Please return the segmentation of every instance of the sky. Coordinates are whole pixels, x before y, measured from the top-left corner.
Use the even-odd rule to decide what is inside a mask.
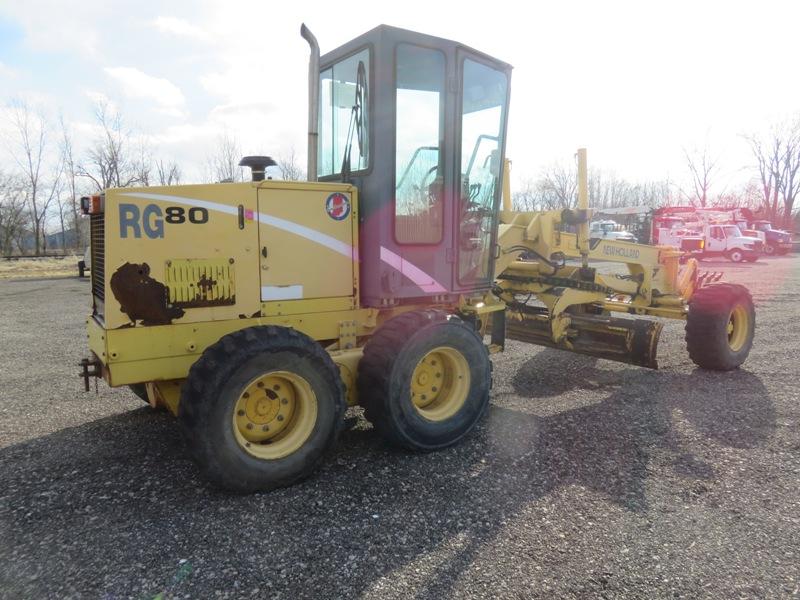
[[[749,179],[751,158],[742,134],[765,130],[770,123],[800,112],[800,80],[797,69],[800,2],[635,1],[483,2],[310,2],[112,1],[0,0],[0,103],[18,97],[44,109],[54,121],[61,113],[72,127],[78,148],[85,147],[95,132],[92,120],[93,103],[104,96],[120,109],[128,125],[146,135],[158,156],[177,160],[187,180],[198,180],[216,139],[224,132],[238,137],[244,154],[281,155],[293,148],[304,162],[306,149],[308,45],[298,34],[303,21],[318,38],[323,54],[381,23],[457,40],[513,65],[507,156],[513,160],[512,188],[556,161],[570,162],[577,147],[588,147],[589,163],[633,181],[668,178],[680,184],[688,177],[683,150],[708,148],[721,166],[712,191],[721,192]]]

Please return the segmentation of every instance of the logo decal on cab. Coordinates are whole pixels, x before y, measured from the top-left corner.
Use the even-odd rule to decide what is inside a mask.
[[[325,205],[325,209],[329,217],[337,221],[344,221],[350,214],[350,201],[346,195],[337,192],[330,195],[326,200]]]

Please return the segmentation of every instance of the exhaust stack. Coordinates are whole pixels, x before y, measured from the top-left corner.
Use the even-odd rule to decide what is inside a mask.
[[[320,53],[319,46],[315,37],[303,22],[300,31],[301,35],[308,43],[310,47],[310,53],[308,83],[309,94],[308,127],[307,173],[307,181],[317,181],[317,161],[319,94],[319,67]]]

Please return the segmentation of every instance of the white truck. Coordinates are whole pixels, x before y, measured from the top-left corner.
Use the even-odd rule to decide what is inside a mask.
[[[707,258],[723,256],[734,262],[755,262],[763,250],[763,242],[756,237],[744,235],[737,225],[728,223],[715,223],[704,214],[693,207],[666,207],[655,211],[652,223],[652,244],[668,245],[689,251],[697,258]]]
[[[590,225],[590,239],[601,239],[618,240],[635,243],[636,239],[632,233],[624,229],[614,221],[610,220],[593,221]]]

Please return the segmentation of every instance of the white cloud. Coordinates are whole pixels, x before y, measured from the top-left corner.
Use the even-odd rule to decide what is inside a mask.
[[[161,32],[180,36],[184,36],[206,41],[210,36],[205,30],[179,18],[163,16],[159,16],[153,21],[153,25]]]
[[[15,78],[18,74],[16,70],[6,65],[2,62],[0,62],[0,77],[7,78]]]
[[[172,108],[184,105],[186,99],[180,89],[167,79],[152,76],[132,67],[108,67],[103,70],[121,84],[125,93],[131,97],[148,98],[153,100],[163,107]]]

